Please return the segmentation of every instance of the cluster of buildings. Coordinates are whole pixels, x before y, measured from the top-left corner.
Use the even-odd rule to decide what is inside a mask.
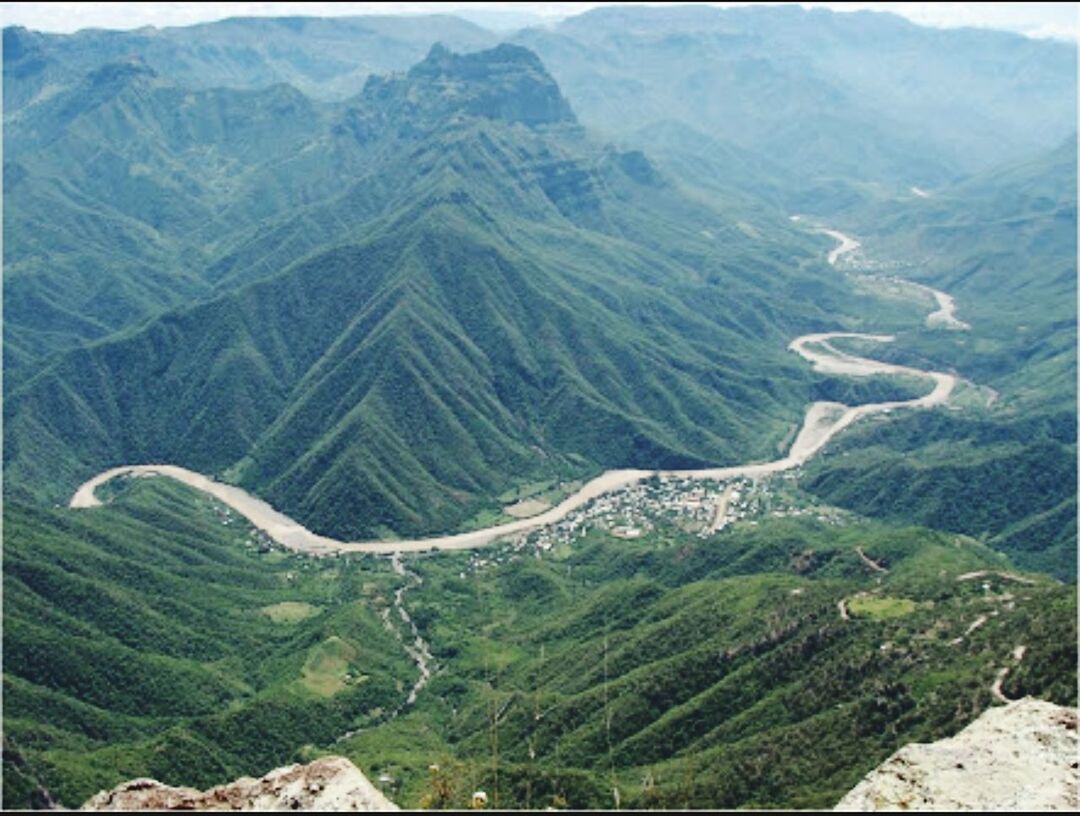
[[[850,514],[835,508],[818,506],[791,490],[798,474],[787,473],[756,480],[745,478],[723,481],[673,477],[655,477],[601,496],[556,523],[509,540],[499,546],[471,552],[468,566],[460,578],[511,561],[525,554],[541,558],[552,555],[559,557],[588,532],[598,530],[621,539],[638,539],[659,528],[675,528],[703,539],[716,535],[730,525],[738,523],[755,526],[765,517],[800,517],[836,525],[848,524]]]
[[[518,548],[532,547],[539,555],[569,544],[594,528],[619,538],[632,539],[643,537],[659,525],[670,525],[705,539],[712,536],[731,523],[761,515],[773,502],[774,494],[768,480],[737,479],[726,482],[675,477],[653,477],[599,497],[557,523],[536,531],[516,542]]]

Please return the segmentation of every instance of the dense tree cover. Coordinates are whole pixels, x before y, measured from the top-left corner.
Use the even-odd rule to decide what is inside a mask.
[[[5,107],[13,111],[37,102],[46,85],[77,77],[102,64],[115,61],[117,53],[138,54],[148,67],[193,89],[224,88],[254,89],[287,83],[314,97],[343,99],[359,93],[368,75],[404,69],[421,59],[436,41],[458,50],[474,50],[494,45],[497,38],[489,31],[452,15],[368,15],[334,19],[303,17],[234,18],[193,26],[160,28],[150,32],[85,29],[72,35],[59,35],[12,26],[4,28]]]
[[[1025,662],[1010,693],[1028,693],[1065,703],[1075,703],[1075,591],[1044,578],[1022,588],[1024,600],[1005,610],[1018,584],[995,573],[979,581],[957,581],[957,576],[976,569],[1008,570],[1006,559],[972,540],[913,528],[776,519],[701,540],[667,528],[633,542],[595,533],[554,559],[523,557],[459,576],[465,559],[444,554],[415,562],[425,581],[414,602],[418,620],[444,668],[406,722],[389,723],[344,744],[351,757],[398,778],[406,801],[463,806],[474,787],[497,793],[502,806],[549,805],[555,796],[574,807],[778,807],[828,807],[900,744],[952,734],[991,703],[990,684],[1020,642],[1036,649],[1041,657]],[[895,602],[890,613],[856,612],[843,621],[837,604],[860,593]],[[412,751],[398,745],[401,734],[434,728],[439,738],[415,739]],[[854,548],[860,547],[889,569],[885,575],[869,569]],[[967,626],[981,613],[991,613],[986,626],[962,637]],[[434,761],[456,785],[425,772]],[[394,749],[383,754],[384,732]]]
[[[235,21],[155,33],[84,32],[71,38],[5,30],[4,806],[77,804],[98,789],[138,775],[202,787],[324,752],[346,752],[370,774],[389,772],[391,793],[405,805],[460,806],[480,787],[502,806],[827,807],[899,744],[952,734],[987,707],[996,671],[1011,666],[1004,691],[1076,704],[1076,591],[1041,575],[1018,585],[1009,564],[1076,578],[1075,144],[958,178],[1061,139],[1075,124],[1075,49],[993,33],[926,31],[881,15],[703,9],[603,9],[553,28],[512,34],[515,45],[463,57],[438,47],[407,73],[367,80],[369,73],[409,67],[438,32],[453,47],[489,46],[497,38],[457,21]],[[466,553],[423,558],[407,606],[436,657],[437,673],[415,706],[396,716],[417,670],[382,619],[401,580],[381,559],[309,560],[275,550],[208,500],[157,479],[110,485],[110,507],[79,512],[52,507],[97,470],[127,462],[171,460],[239,483],[320,531],[350,537],[447,531],[496,512],[509,485],[574,478],[611,466],[682,467],[774,458],[813,398],[855,403],[917,396],[925,386],[899,379],[827,380],[784,350],[794,335],[833,328],[898,334],[870,354],[967,378],[950,408],[861,421],[798,477],[816,495],[886,521],[836,525],[799,518],[737,526],[704,541],[664,526],[633,542],[598,533],[541,559],[500,554],[483,568]],[[968,332],[925,328],[926,296],[880,298],[879,271],[925,280],[956,295]],[[866,261],[850,280],[822,260],[828,239],[787,218],[792,210],[831,218],[863,241]],[[617,139],[607,146],[584,132],[577,119]],[[292,602],[315,614],[271,617]],[[859,549],[889,570],[870,570]],[[792,59],[764,55],[781,44]]]
[[[830,447],[835,454],[813,464],[807,486],[829,501],[876,517],[912,521],[978,536],[1011,555],[1021,565],[1075,581],[1077,537],[1076,520],[1076,286],[1076,135],[1055,148],[984,172],[926,195],[892,199],[850,216],[864,247],[864,274],[875,274],[873,263],[898,264],[898,275],[929,282],[956,297],[957,316],[971,325],[965,331],[908,330],[893,344],[873,347],[873,354],[922,367],[951,368],[983,391],[954,399],[962,412],[904,415],[850,433]]]
[[[1030,133],[1060,133],[1059,106],[1036,105],[1044,128],[1025,128],[1011,143],[973,144],[929,86],[893,101],[936,132],[920,146],[897,128],[872,157],[838,146],[839,133],[866,135],[850,122],[882,77],[841,71],[862,46],[831,63],[813,43],[870,32],[881,57],[928,75],[969,57],[983,33],[927,32],[893,18],[777,12],[611,10],[513,37],[545,58],[512,44],[462,57],[440,46],[405,73],[371,78],[345,103],[330,106],[269,78],[296,80],[308,91],[360,79],[336,60],[351,37],[372,39],[372,65],[419,49],[431,20],[405,30],[390,20],[357,21],[334,33],[321,21],[231,21],[155,38],[88,32],[70,39],[8,29],[5,136],[8,150],[5,490],[21,499],[59,501],[95,470],[122,462],[168,460],[237,481],[318,530],[349,538],[448,531],[498,512],[497,497],[510,481],[573,477],[615,466],[682,467],[769,458],[782,448],[807,401],[822,397],[851,403],[913,394],[910,384],[830,380],[810,375],[784,348],[798,332],[829,327],[903,329],[921,321],[918,303],[859,294],[819,261],[825,240],[788,221],[785,210],[812,201],[815,213],[838,211],[877,256],[955,293],[973,332],[910,331],[883,354],[905,355],[924,368],[950,367],[1000,393],[999,410],[1075,412],[1075,159],[1068,146],[954,181],[961,170],[1036,148]],[[980,514],[944,526],[994,535],[1013,552],[1054,551],[1024,563],[1065,574],[1068,507],[1005,501],[991,526]],[[744,134],[718,130],[710,94],[748,105],[752,90],[799,96],[800,140],[811,120],[823,125],[820,142],[762,155],[758,130],[777,131],[766,120],[723,116]],[[994,61],[1024,60],[1051,98],[1073,79],[1064,47],[993,35]],[[891,468],[897,489],[875,504],[829,490],[831,498],[879,515],[915,506],[956,475],[926,478]],[[984,66],[962,74],[973,105],[1032,106],[1030,97]],[[798,48],[814,66],[813,92],[760,52],[771,41]],[[284,63],[234,65],[236,43],[293,43]],[[894,174],[899,161],[906,175],[923,166],[936,180],[929,198],[863,178]],[[702,87],[680,73],[688,49],[716,68],[733,94]],[[661,75],[691,83],[702,104],[661,106]],[[1009,489],[1000,478],[1015,463],[1007,457],[966,484],[989,496]],[[635,121],[616,124],[603,111],[630,86],[636,87]],[[583,47],[608,67],[600,94],[577,63]],[[823,154],[856,157],[858,168],[832,166],[828,178],[796,169],[819,166]],[[620,135],[619,147],[602,145],[582,132],[575,115]],[[446,28],[448,41],[481,44],[484,33],[465,24]],[[725,57],[712,45],[743,30],[757,32]],[[212,66],[190,51],[194,36],[217,42]],[[120,44],[142,58],[114,64],[105,57]],[[315,41],[326,45],[319,71],[304,54]],[[668,33],[658,41],[640,33],[647,18]],[[790,39],[796,17],[811,33],[805,43]],[[612,25],[631,27],[627,39],[607,36]],[[941,512],[917,518],[940,526]],[[1074,454],[1053,450],[1058,465]]]
[[[78,512],[42,509],[11,501],[5,504],[4,636],[5,807],[32,804],[39,784],[71,806],[124,777],[151,775],[178,784],[210,785],[243,774],[259,774],[293,759],[306,743],[326,743],[359,724],[376,721],[397,704],[412,667],[397,638],[385,629],[376,612],[393,580],[387,565],[312,561],[270,550],[253,532],[206,499],[166,480],[132,480],[107,509]],[[264,610],[284,600],[310,602],[319,613],[297,623],[274,623]],[[349,660],[339,666],[312,660],[328,640],[347,644]],[[333,696],[322,696],[323,680],[342,686]]]
[[[190,27],[128,32],[90,30],[67,36],[5,28],[5,107],[13,112],[38,102],[47,90],[125,54],[138,54],[149,68],[190,88],[259,89],[285,82],[316,98],[345,100],[361,92],[369,75],[409,69],[438,41],[459,52],[489,47],[502,40],[524,45],[539,54],[586,125],[647,149],[656,148],[658,132],[665,129],[674,152],[689,159],[692,176],[718,171],[726,186],[744,184],[748,161],[760,180],[762,165],[780,169],[779,198],[825,207],[873,195],[884,184],[904,190],[989,166],[1064,137],[1075,125],[1075,52],[1065,44],[992,31],[921,28],[898,16],[876,13],[849,15],[794,8],[599,9],[547,26],[495,34],[452,16],[232,19]]]
[[[875,376],[866,378],[838,378],[828,379],[816,384],[812,390],[812,395],[815,401],[838,402],[847,405],[858,405],[862,404],[917,399],[931,392],[933,385],[929,380],[906,377]]]
[[[434,677],[412,708],[399,709],[417,673],[400,640],[378,620],[403,580],[377,557],[309,559],[274,550],[219,505],[165,479],[130,479],[98,510],[44,510],[10,501],[5,512],[5,806],[57,800],[68,806],[124,779],[149,775],[174,784],[208,786],[324,752],[347,754],[371,776],[390,775],[388,792],[405,805],[461,805],[479,787],[507,806],[610,806],[617,794],[621,806],[828,806],[899,744],[952,734],[992,702],[989,687],[1018,644],[1028,646],[1005,691],[1067,702],[1075,698],[1076,591],[1043,577],[1018,585],[1006,558],[968,538],[911,527],[787,518],[740,524],[704,540],[663,524],[641,540],[614,539],[599,531],[541,560],[504,545],[478,554],[439,553],[407,562],[425,580],[408,591],[405,604],[434,655]],[[307,617],[270,617],[281,602],[304,602]],[[851,604],[845,621],[837,603],[859,597],[873,602]],[[958,575],[987,568],[984,579],[959,581]],[[889,571],[870,570],[856,548]],[[968,624],[985,613],[988,622],[966,635]]]
[[[11,124],[13,148],[28,169],[23,193],[39,205],[45,179],[62,174],[87,190],[99,181],[74,159],[92,144],[129,163],[152,146],[161,170],[179,164],[190,177],[191,214],[164,212],[161,229],[191,227],[201,244],[223,250],[217,262],[203,254],[201,284],[209,297],[66,353],[13,389],[6,401],[5,487],[11,494],[57,502],[98,469],[125,462],[169,461],[234,479],[320,532],[352,538],[451,530],[483,510],[494,510],[508,480],[578,475],[605,467],[685,467],[771,457],[823,381],[785,348],[792,334],[879,317],[883,325],[902,325],[910,310],[855,293],[820,259],[819,237],[800,230],[780,213],[752,212],[739,221],[663,178],[644,155],[590,142],[538,59],[524,48],[508,45],[466,58],[437,49],[407,74],[369,83],[346,107],[323,107],[281,88],[257,92],[198,91],[176,112],[185,91],[141,67],[101,69],[76,88],[34,105]],[[149,193],[123,183],[109,201],[132,219]],[[8,283],[73,293],[36,274],[17,272]],[[29,241],[33,216],[18,200],[16,233]],[[230,120],[244,116],[244,147],[225,137]],[[15,242],[16,259],[41,257],[42,247]],[[165,185],[154,194],[173,209],[182,206]],[[237,178],[225,185],[208,150]],[[244,173],[244,163],[258,153],[272,158]],[[342,165],[357,175],[342,182]]]
[[[932,527],[976,536],[1010,554],[1019,565],[1076,580],[1076,463],[1075,428],[1071,417],[1009,423],[944,416],[914,415],[854,432],[834,446],[829,455],[811,465],[804,486],[829,501],[865,514],[895,520],[914,520]]]

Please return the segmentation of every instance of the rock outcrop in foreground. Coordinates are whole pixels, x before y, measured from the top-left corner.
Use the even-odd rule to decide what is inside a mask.
[[[1030,698],[989,709],[955,737],[928,744],[911,744],[902,748],[871,773],[839,802],[836,811],[910,810],[1077,811],[1080,780],[1077,728],[1077,710]]]
[[[330,756],[305,765],[293,765],[277,769],[258,779],[246,777],[206,791],[168,786],[151,779],[138,779],[121,784],[112,790],[100,792],[82,806],[82,810],[117,811],[142,810],[222,810],[258,811],[279,810],[348,811],[395,811],[399,808],[384,796],[353,763],[342,757]]]

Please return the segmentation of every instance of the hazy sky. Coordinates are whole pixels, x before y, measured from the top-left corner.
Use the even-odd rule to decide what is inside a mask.
[[[277,16],[281,15],[334,16],[377,13],[453,13],[456,9],[485,13],[484,24],[491,24],[489,13],[495,11],[508,12],[503,25],[516,26],[532,21],[526,16],[552,21],[604,4],[588,2],[459,3],[379,2],[330,3],[309,2],[139,3],[32,3],[0,3],[0,19],[5,24],[18,24],[38,30],[69,32],[89,27],[130,29],[148,25],[161,26],[182,25],[234,16]],[[844,10],[863,8],[888,11],[902,15],[920,24],[945,27],[972,26],[1011,30],[1032,36],[1080,40],[1080,3],[823,3],[800,3],[805,7],[820,6]],[[712,3],[719,6],[749,5],[745,3]]]

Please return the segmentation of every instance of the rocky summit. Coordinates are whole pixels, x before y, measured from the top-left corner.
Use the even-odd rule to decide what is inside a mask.
[[[535,54],[526,48],[504,43],[495,48],[471,54],[456,54],[437,42],[426,58],[405,73],[369,77],[356,107],[350,111],[356,135],[363,141],[389,129],[408,136],[431,132],[445,127],[448,122],[465,116],[518,124],[529,127],[577,125],[574,113],[555,82]]]
[[[1046,811],[1077,810],[1080,778],[1078,767],[1077,709],[1028,698],[988,710],[956,736],[933,743],[907,745],[885,761],[840,801],[835,811],[925,810],[940,811],[967,810],[993,811],[1010,810]]]
[[[307,810],[323,812],[368,812],[395,811],[399,808],[385,797],[352,762],[340,756],[328,756],[305,765],[296,764],[276,769],[259,779],[245,778],[203,792],[192,788],[168,786],[151,779],[136,779],[97,794],[82,806],[81,810],[100,811],[166,810],[227,810],[234,811]]]

